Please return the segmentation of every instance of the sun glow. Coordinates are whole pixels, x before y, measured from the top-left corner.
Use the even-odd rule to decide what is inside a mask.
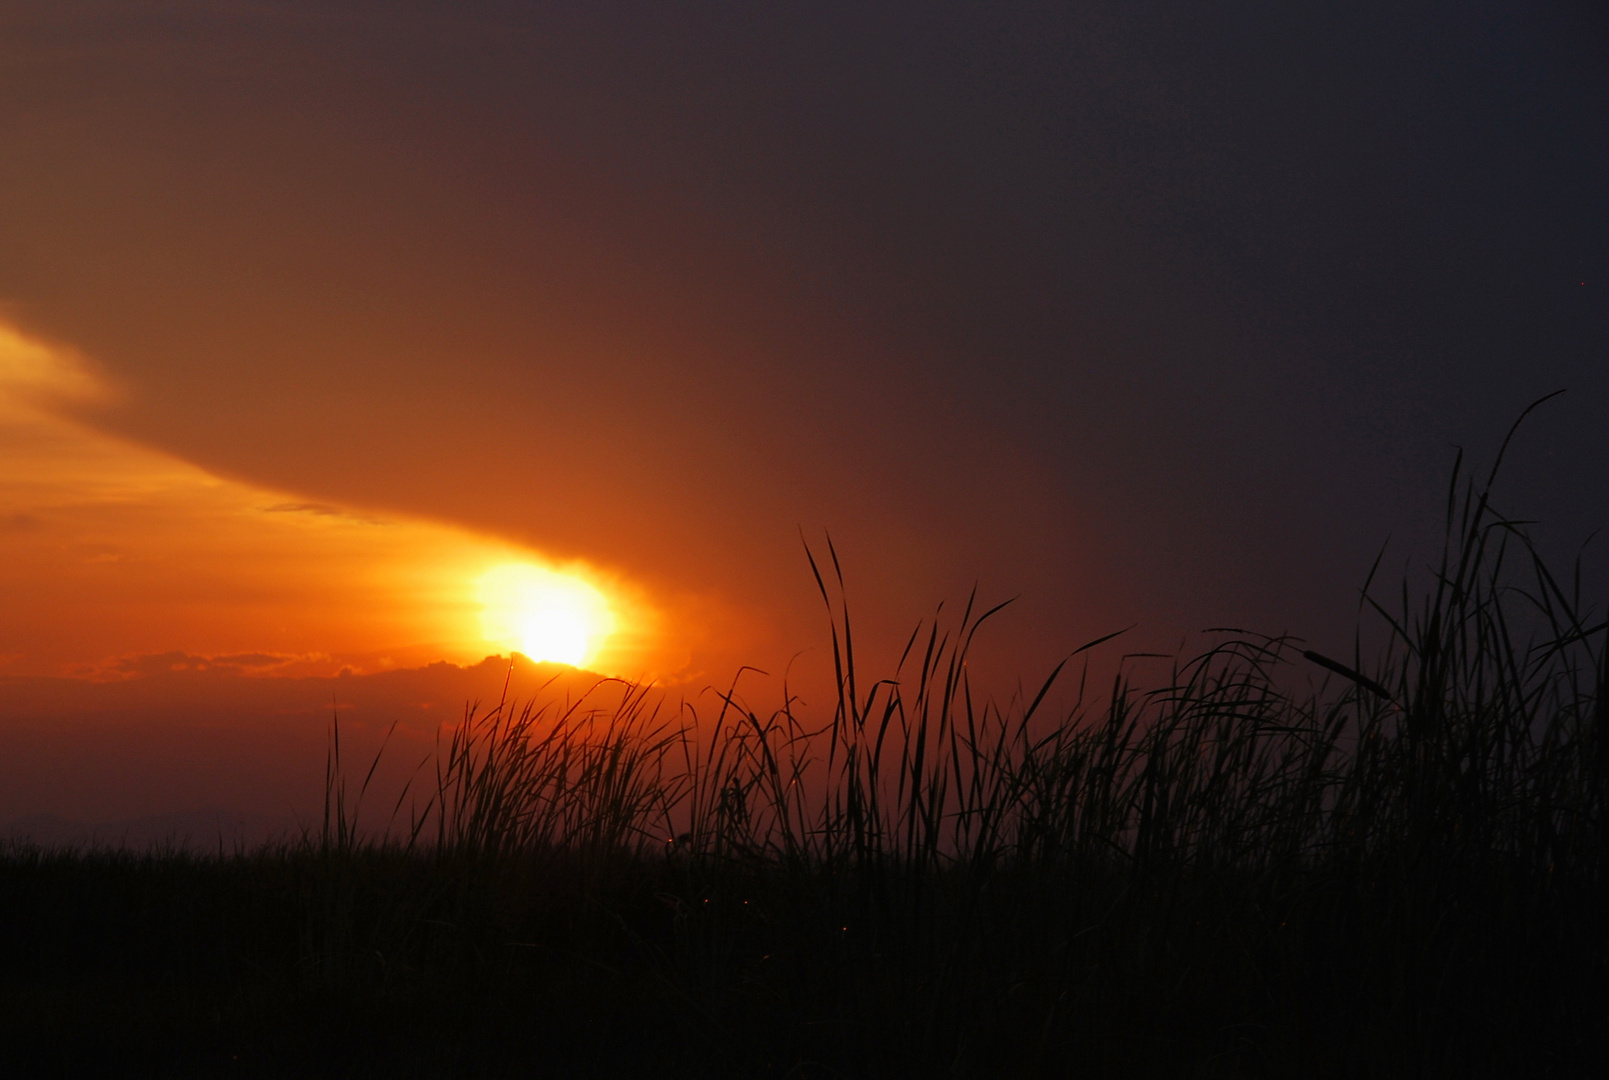
[[[580,667],[593,660],[602,644],[615,629],[615,616],[602,592],[578,577],[528,563],[510,563],[492,569],[479,579],[479,594],[482,605],[482,630],[487,640],[523,653],[532,660],[557,662]]]
[[[124,678],[127,664],[146,656],[256,657],[252,672],[321,676],[348,668],[358,673],[443,662],[468,666],[509,650],[606,674],[660,679],[688,669],[685,631],[667,646],[661,602],[617,570],[579,561],[554,563],[533,550],[447,523],[335,505],[222,477],[172,455],[99,430],[69,408],[118,398],[88,357],[27,335],[0,317],[0,591],[8,616],[0,621],[0,674]],[[706,608],[683,611],[682,625],[703,625]]]

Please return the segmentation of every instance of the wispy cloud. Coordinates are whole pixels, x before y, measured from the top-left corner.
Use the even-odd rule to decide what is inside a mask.
[[[448,525],[299,497],[224,478],[171,455],[106,433],[72,416],[74,407],[115,399],[89,361],[0,322],[0,584],[10,604],[0,637],[5,672],[42,674],[75,671],[113,678],[175,670],[306,673],[323,656],[330,672],[363,656],[394,665],[446,660],[472,661],[508,645],[486,637],[476,583],[494,566],[544,561],[529,549]],[[637,674],[653,667],[640,654],[642,639],[622,635],[620,643],[639,655],[603,655],[599,664]]]

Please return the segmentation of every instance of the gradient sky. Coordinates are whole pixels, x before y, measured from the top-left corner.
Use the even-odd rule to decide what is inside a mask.
[[[1364,573],[1388,536],[1396,566],[1432,545],[1454,445],[1485,461],[1526,403],[1562,387],[1522,436],[1499,492],[1565,555],[1606,520],[1609,478],[1609,22],[1589,4],[1025,3],[979,4],[3,2],[0,18],[0,340],[0,543],[4,672],[105,677],[148,655],[267,656],[282,675],[478,659],[466,581],[503,554],[591,574],[637,615],[604,668],[697,688],[748,662],[775,669],[823,635],[800,538],[832,533],[872,649],[890,648],[942,597],[1020,598],[991,639],[999,661],[1031,677],[1082,640],[1137,621],[1136,648],[1223,623],[1296,634],[1344,650]]]

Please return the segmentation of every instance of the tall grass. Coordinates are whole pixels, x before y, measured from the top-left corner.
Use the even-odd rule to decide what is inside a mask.
[[[505,702],[469,712],[448,739],[425,810],[412,821],[407,857],[466,867],[551,897],[558,866],[569,911],[611,912],[628,938],[631,964],[660,982],[700,1044],[737,1060],[819,1062],[862,1075],[935,1068],[972,1075],[1063,1073],[1076,1064],[1103,1070],[1372,1071],[1512,1074],[1517,1069],[1568,1071],[1603,1036],[1609,735],[1603,693],[1609,670],[1604,618],[1550,570],[1523,525],[1492,508],[1492,474],[1477,485],[1454,467],[1443,550],[1423,581],[1388,598],[1365,586],[1362,612],[1376,622],[1344,663],[1290,640],[1229,631],[1149,689],[1119,671],[1103,695],[1088,689],[1090,641],[1056,669],[1035,695],[1003,707],[973,694],[966,661],[976,636],[995,612],[969,601],[952,620],[940,613],[914,631],[892,673],[872,679],[860,671],[837,553],[809,561],[829,616],[837,697],[815,723],[791,695],[770,711],[750,707],[733,684],[708,716],[688,705],[669,716],[644,687],[619,684],[564,708]],[[1048,716],[1054,684],[1078,673],[1075,705]]]
[[[1126,665],[1092,688],[1107,637],[1077,649],[1031,694],[1001,705],[973,692],[968,653],[998,608],[940,611],[914,631],[892,671],[873,678],[859,668],[843,576],[830,543],[809,561],[828,614],[836,694],[818,714],[787,693],[769,710],[751,706],[736,679],[711,707],[672,706],[648,687],[605,680],[578,701],[509,701],[467,709],[380,832],[359,831],[356,814],[375,768],[349,797],[333,733],[323,829],[242,869],[285,897],[299,935],[245,950],[300,1000],[377,1002],[378,1014],[433,1017],[394,1038],[443,1037],[440,1016],[477,1033],[454,1070],[486,1074],[489,1044],[502,1072],[611,1075],[1062,1076],[1584,1075],[1604,1050],[1609,1004],[1608,652],[1604,616],[1548,567],[1524,526],[1493,509],[1492,475],[1470,482],[1458,467],[1449,486],[1444,547],[1435,563],[1388,596],[1367,582],[1354,655],[1334,660],[1292,639],[1223,631],[1149,687]]]
[[[484,713],[471,709],[450,736],[424,817],[434,822],[436,852],[498,853],[563,848],[645,855],[671,850],[785,870],[910,878],[1116,856],[1132,868],[1165,861],[1253,869],[1329,866],[1369,858],[1499,861],[1515,871],[1598,864],[1609,757],[1604,739],[1605,623],[1554,578],[1520,524],[1494,513],[1484,487],[1449,505],[1448,540],[1426,594],[1415,601],[1405,585],[1395,610],[1366,590],[1363,600],[1388,631],[1372,663],[1339,663],[1288,640],[1235,633],[1174,668],[1165,685],[1146,690],[1120,673],[1098,707],[1086,707],[1083,686],[1072,712],[1048,721],[1039,710],[1069,663],[1060,664],[1034,697],[1010,712],[972,695],[966,665],[973,638],[990,615],[968,603],[952,627],[937,618],[917,628],[890,677],[869,681],[856,668],[852,628],[834,553],[832,585],[811,565],[829,609],[837,694],[830,719],[812,731],[791,697],[768,715],[744,704],[732,688],[708,723],[691,707],[667,722],[645,688],[624,683],[612,708],[501,703]],[[1341,677],[1314,693],[1292,692],[1306,661]],[[1076,649],[1070,661],[1110,639]]]

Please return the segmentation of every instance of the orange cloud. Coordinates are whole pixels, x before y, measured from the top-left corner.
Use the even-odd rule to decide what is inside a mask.
[[[295,670],[404,666],[441,660],[467,662],[523,645],[496,631],[510,619],[487,619],[486,582],[507,566],[545,575],[607,610],[592,613],[584,648],[564,654],[606,674],[665,675],[676,663],[659,654],[655,612],[643,593],[621,577],[581,563],[557,565],[524,547],[442,523],[333,506],[223,478],[175,457],[96,430],[68,414],[68,407],[114,397],[88,361],[0,322],[0,590],[7,616],[0,628],[0,670],[14,674],[119,674],[118,657],[170,653],[295,658]],[[265,671],[284,670],[279,662],[245,667]]]

